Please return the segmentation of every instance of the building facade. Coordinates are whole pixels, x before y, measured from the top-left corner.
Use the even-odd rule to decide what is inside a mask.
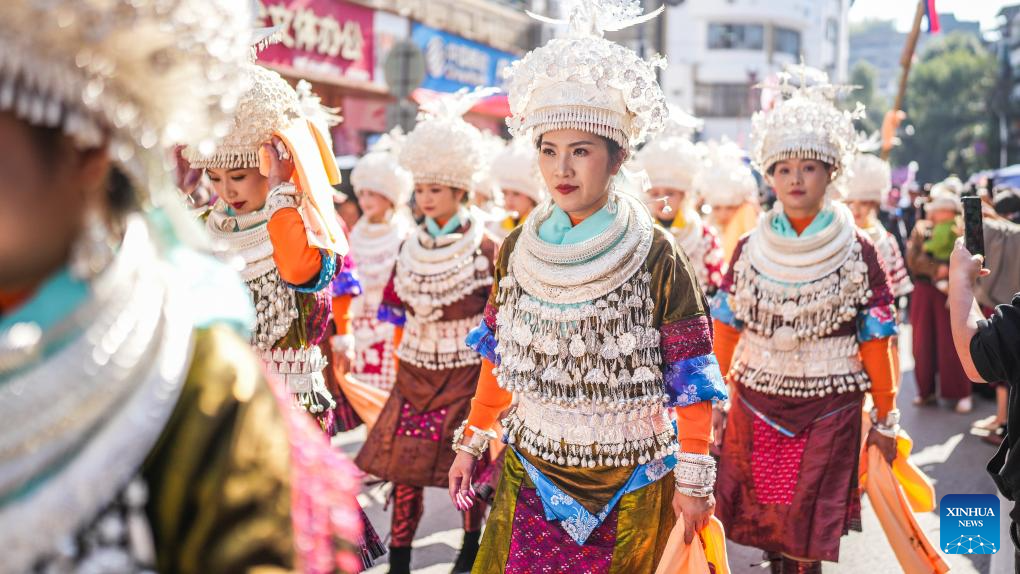
[[[373,137],[387,130],[387,111],[396,101],[386,83],[382,67],[390,48],[399,41],[410,40],[422,50],[427,64],[423,92],[414,96],[416,100],[432,97],[438,92],[452,92],[463,87],[499,85],[502,69],[534,45],[537,38],[537,25],[523,12],[524,2],[510,0],[258,0],[262,22],[280,28],[281,41],[264,49],[259,56],[259,63],[278,71],[291,81],[308,80],[327,106],[340,108],[345,121],[333,129],[334,150],[338,156],[360,156]],[[502,126],[501,106],[490,106],[469,118],[487,128],[497,130]]]
[[[760,92],[754,86],[775,76],[786,65],[801,62],[826,71],[834,80],[844,81],[848,72],[849,35],[846,22],[849,0],[674,0],[667,9],[660,36],[669,65],[662,75],[662,85],[668,99],[705,120],[704,136],[712,138],[725,136],[745,146],[750,130],[750,117],[760,106]]]

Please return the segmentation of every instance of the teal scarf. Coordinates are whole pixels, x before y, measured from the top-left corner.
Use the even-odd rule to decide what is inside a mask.
[[[426,229],[433,238],[438,238],[456,232],[462,225],[462,220],[466,218],[466,214],[463,214],[463,210],[458,210],[450,220],[441,228],[433,218],[429,217],[425,218]]]
[[[571,222],[569,217],[559,206],[554,206],[551,214],[540,226],[538,232],[540,238],[545,242],[558,245],[570,245],[580,243],[596,236],[608,229],[615,216],[604,207],[575,226]]]
[[[820,232],[830,225],[835,220],[835,210],[830,206],[826,206],[820,211],[806,229],[799,236],[785,212],[780,212],[779,216],[772,218],[770,224],[774,232],[783,237],[789,238],[798,237],[810,237]]]

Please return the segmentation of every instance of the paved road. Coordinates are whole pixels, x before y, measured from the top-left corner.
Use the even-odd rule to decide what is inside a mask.
[[[899,403],[903,412],[903,424],[915,441],[913,460],[933,479],[938,497],[950,493],[994,493],[994,487],[984,470],[987,459],[995,452],[971,428],[971,422],[994,413],[994,402],[975,397],[975,411],[968,415],[955,414],[949,405],[919,408],[910,405],[916,393],[909,344],[902,347],[904,378]],[[460,520],[443,490],[427,489],[424,517],[414,545],[412,568],[416,574],[445,574],[449,572],[461,541]],[[901,571],[866,497],[864,497],[863,532],[850,534],[843,542],[840,563],[824,565],[826,573],[857,573],[882,574]],[[385,494],[379,487],[362,494],[362,503],[381,536],[385,538],[389,530],[389,512],[384,509]],[[751,573],[768,572],[756,566],[761,560],[761,552],[730,543],[729,554],[731,567],[734,573]],[[989,556],[951,556],[945,556],[954,573],[985,573],[989,571]],[[939,519],[937,512],[916,516],[933,544],[939,545]],[[364,439],[364,431],[358,430],[340,437],[338,443],[345,452],[355,454]],[[381,564],[369,570],[368,574],[385,574],[387,557],[383,557]]]

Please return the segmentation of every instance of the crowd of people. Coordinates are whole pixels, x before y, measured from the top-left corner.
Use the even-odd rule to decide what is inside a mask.
[[[671,566],[697,559],[720,570],[722,538],[760,549],[772,573],[811,573],[839,558],[841,538],[861,526],[861,457],[873,477],[905,455],[900,448],[900,329],[911,325],[918,409],[944,402],[960,414],[972,411],[972,381],[994,383],[999,411],[981,424],[1000,448],[992,464],[998,486],[1011,501],[1020,484],[1008,430],[1016,419],[1018,287],[1016,192],[952,177],[927,188],[908,181],[894,188],[889,164],[860,148],[854,112],[843,110],[826,75],[802,66],[780,74],[773,105],[755,114],[748,150],[726,140],[695,142],[698,120],[667,104],[651,62],[603,36],[641,15],[638,3],[579,2],[569,16],[569,33],[527,53],[508,73],[510,143],[476,128],[463,117],[485,90],[439,98],[424,110],[413,131],[384,133],[350,173],[353,196],[343,196],[328,129],[341,119],[311,92],[252,61],[269,34],[229,0],[137,2],[13,0],[0,7],[0,345],[0,572],[218,572],[251,571],[358,572],[388,553],[390,574],[407,573],[428,487],[446,488],[465,530],[453,572],[687,573]],[[985,257],[971,255],[962,243],[961,197],[973,191],[985,199]],[[368,480],[390,483],[390,535],[382,540],[355,498]],[[916,532],[899,536],[883,521],[891,543],[938,573],[944,565]],[[368,438],[353,462],[331,447],[331,439],[365,425]]]

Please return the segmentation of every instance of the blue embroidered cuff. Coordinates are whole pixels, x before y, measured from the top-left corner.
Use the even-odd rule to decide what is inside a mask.
[[[327,287],[333,279],[337,269],[336,257],[333,253],[327,250],[320,249],[321,263],[320,275],[314,280],[301,285],[296,285],[288,284],[293,290],[303,293],[316,293]]]
[[[869,308],[858,314],[857,321],[857,335],[859,343],[898,335],[899,331],[896,316],[896,308],[892,305],[882,305]]]
[[[386,304],[381,304],[377,313],[377,319],[380,321],[387,322],[399,327],[403,327],[406,321],[406,313],[404,309],[398,307],[394,307]]]
[[[356,274],[348,270],[337,273],[331,284],[332,296],[335,297],[346,295],[357,296],[363,294],[363,288]]]
[[[718,290],[712,297],[710,301],[710,310],[712,319],[717,320],[725,324],[738,329],[743,329],[743,324],[735,316],[729,304],[729,294],[722,290]]]
[[[499,365],[499,357],[496,351],[497,341],[494,334],[483,319],[479,326],[470,331],[466,338],[465,342],[467,346],[479,353],[482,357],[496,365]]]
[[[714,402],[726,399],[728,395],[726,386],[722,376],[718,362],[714,354],[709,354],[670,363],[664,373],[664,382],[668,398],[667,406],[672,407],[688,406],[701,402],[710,400]]]

